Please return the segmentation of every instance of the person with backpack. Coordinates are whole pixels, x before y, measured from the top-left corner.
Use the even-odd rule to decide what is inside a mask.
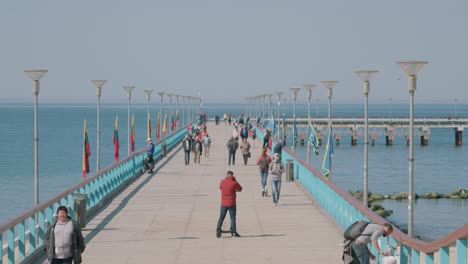
[[[244,125],[243,124],[241,130],[240,134],[242,141],[243,142],[247,142],[248,136],[248,130],[246,126]]]
[[[273,203],[274,206],[278,206],[277,205],[279,201],[281,186],[281,182],[282,174],[284,171],[284,166],[282,162],[281,161],[281,156],[277,153],[273,155],[274,161],[270,164],[269,169],[270,174],[272,175],[271,180],[271,184]]]
[[[267,196],[268,192],[266,187],[270,164],[272,161],[271,157],[267,154],[267,149],[263,147],[261,155],[258,158],[256,163],[259,167],[260,174],[261,180],[262,191],[261,192],[263,197]]]
[[[370,259],[374,260],[376,258],[369,250],[367,244],[371,242],[376,249],[378,253],[386,256],[390,254],[382,250],[379,245],[378,241],[381,236],[386,237],[393,232],[393,227],[390,223],[385,223],[381,225],[374,223],[367,223],[364,221],[357,221],[345,230],[344,234],[345,240],[345,245],[350,244],[352,251],[351,250],[353,261],[349,263],[360,264],[370,264]]]
[[[231,161],[232,161],[232,165],[235,165],[235,158],[236,150],[238,149],[239,145],[236,138],[232,137],[228,140],[227,144],[228,152],[228,165],[231,165]]]

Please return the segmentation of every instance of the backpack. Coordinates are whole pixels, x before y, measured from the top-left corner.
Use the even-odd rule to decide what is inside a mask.
[[[242,137],[247,138],[248,136],[247,129],[246,128],[242,128],[241,135],[242,133]]]
[[[350,225],[344,232],[344,238],[347,240],[353,241],[359,237],[362,233],[366,227],[370,222],[361,220],[359,221],[357,221]]]
[[[265,158],[264,160],[260,160],[259,165],[260,169],[264,170],[268,169],[269,165],[267,160]]]

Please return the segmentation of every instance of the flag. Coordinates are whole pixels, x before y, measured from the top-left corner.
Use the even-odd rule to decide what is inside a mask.
[[[312,125],[312,122],[309,122],[308,137],[308,144],[313,147],[314,152],[317,156],[319,154],[318,141],[318,139],[315,131]]]
[[[330,128],[327,141],[326,150],[323,161],[322,168],[324,171],[324,176],[329,177],[331,168],[331,159],[334,153],[334,144],[332,136],[333,136],[332,131],[332,129]]]
[[[164,118],[162,129],[162,135],[166,135],[167,131],[167,113],[166,111]]]
[[[118,161],[119,159],[119,143],[118,126],[118,116],[116,116],[114,131],[113,141],[114,147],[114,157],[115,161]]]
[[[156,124],[156,129],[155,134],[157,139],[159,140],[160,138],[160,133],[161,117],[160,112],[158,112],[158,114]]]
[[[150,115],[148,112],[148,117],[147,132],[147,138],[151,138],[151,126]]]
[[[286,124],[285,115],[283,115],[282,124],[282,128],[283,138],[286,139],[287,130],[286,129]]]
[[[83,150],[82,171],[82,177],[85,178],[86,178],[86,174],[89,173],[89,158],[91,155],[91,153],[88,138],[86,126],[86,120],[84,120],[84,134],[83,141],[84,139]]]
[[[298,139],[298,132],[296,123],[296,119],[294,119],[293,122],[293,142],[292,149],[294,150],[296,148]]]
[[[175,127],[175,119],[174,112],[171,112],[171,131],[173,131]]]
[[[132,113],[131,133],[130,131],[130,152],[133,152],[135,149],[135,138],[134,121],[134,116]]]

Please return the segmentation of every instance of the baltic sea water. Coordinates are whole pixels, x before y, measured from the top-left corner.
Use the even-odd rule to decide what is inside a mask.
[[[91,147],[90,169],[92,173],[96,171],[96,106],[92,104],[75,105],[41,104],[39,110],[39,185],[41,202],[51,198],[81,181],[81,169],[83,138],[83,119],[87,120],[88,135]],[[32,207],[34,202],[33,139],[33,106],[29,104],[2,104],[0,108],[0,173],[0,224]],[[415,151],[414,176],[415,192],[419,194],[434,191],[445,193],[461,188],[468,189],[468,147],[455,147],[454,133],[452,129],[432,129],[428,146],[420,146],[418,138],[415,138]],[[408,149],[403,135],[396,135],[393,146],[385,146],[385,140],[383,136],[378,137],[374,146],[369,146],[369,191],[383,193],[408,192]],[[415,204],[414,213],[414,233],[428,240],[440,238],[460,227],[468,222],[468,201],[460,199],[450,199],[428,200],[418,199]],[[335,146],[335,154],[333,158],[333,183],[346,190],[361,190],[363,180],[363,136],[359,138],[357,146],[351,146],[350,136],[342,136],[339,146]],[[101,104],[101,169],[113,163],[113,146],[112,141],[115,117],[119,116],[120,157],[125,157],[127,153],[127,104]],[[414,114],[418,117],[436,117],[445,118],[459,116],[468,116],[468,105],[458,105],[455,110],[453,105],[416,105]],[[136,149],[144,148],[146,136],[146,104],[134,104],[130,110],[135,116]],[[408,117],[408,105],[369,105],[369,117]],[[407,201],[384,200],[381,205],[394,211],[388,219],[405,228],[407,221]],[[230,112],[235,116],[246,111],[245,105],[227,104],[203,104],[203,111],[209,116]],[[332,117],[363,117],[363,105],[337,105],[332,108]],[[320,171],[325,147],[321,146],[319,156],[312,155],[311,165]],[[328,109],[325,103],[311,109],[312,116],[326,117]],[[307,104],[297,104],[297,117],[307,117]],[[280,112],[292,117],[292,108],[290,104],[283,104]],[[299,157],[306,159],[306,147],[299,146],[296,152]],[[153,127],[159,106],[151,108]],[[185,111],[180,113],[181,120],[186,116]]]

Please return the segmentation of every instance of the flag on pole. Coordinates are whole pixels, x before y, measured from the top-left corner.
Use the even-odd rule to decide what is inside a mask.
[[[292,149],[294,150],[296,148],[298,139],[298,132],[295,118],[293,121],[293,142]]]
[[[318,138],[314,129],[312,125],[312,122],[309,122],[308,137],[308,144],[313,147],[314,152],[317,156],[319,153],[318,142]]]
[[[286,139],[287,130],[286,129],[286,124],[285,115],[283,115],[282,124],[282,128],[283,138]]]
[[[158,112],[156,124],[156,129],[155,134],[157,139],[159,140],[160,138],[160,133],[161,117],[160,112]]]
[[[86,120],[84,120],[84,134],[83,138],[84,142],[83,147],[83,151],[82,170],[82,177],[85,178],[86,178],[86,174],[89,173],[90,169],[89,168],[89,158],[91,155],[90,147],[88,139],[86,124]]]
[[[334,142],[333,138],[332,129],[330,129],[329,132],[327,141],[326,150],[323,161],[322,168],[324,171],[324,176],[329,177],[331,168],[331,159],[334,153]]]
[[[176,114],[176,120],[175,127],[179,126],[178,125],[179,119],[179,111],[177,111]]]
[[[147,138],[151,138],[151,126],[150,115],[148,112],[148,117],[147,132]]]
[[[174,112],[171,112],[171,131],[173,131],[175,127],[175,119]]]
[[[117,161],[119,160],[119,143],[118,126],[118,117],[117,115],[115,121],[114,134],[113,138],[114,150],[114,160]]]
[[[166,111],[164,118],[162,129],[162,135],[166,135],[167,131],[167,113]]]
[[[134,121],[134,114],[132,114],[131,130],[130,135],[130,152],[133,152],[135,149],[135,138]]]

